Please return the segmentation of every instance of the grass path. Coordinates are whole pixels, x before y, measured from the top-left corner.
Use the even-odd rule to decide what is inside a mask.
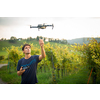
[[[0,68],[4,67],[2,66],[7,66],[9,64],[0,64]]]

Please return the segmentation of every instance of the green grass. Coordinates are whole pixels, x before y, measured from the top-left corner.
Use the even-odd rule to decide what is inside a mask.
[[[56,78],[56,83],[59,84],[87,84],[89,76],[89,70],[86,68],[79,70],[76,74],[76,72],[70,75],[65,76],[67,77],[59,78],[61,79]],[[5,66],[1,68],[0,69],[0,78],[5,82],[9,84],[20,84],[21,82],[21,76],[19,76],[17,75],[17,71],[14,70],[16,69],[12,69],[10,74],[8,69],[7,71],[7,67]],[[38,84],[53,84],[52,77],[52,73],[50,72],[45,72],[47,73],[42,72],[42,74],[40,70],[39,69],[37,74]],[[91,77],[89,83],[90,85],[92,82]]]
[[[56,83],[61,84],[87,84],[89,76],[89,70],[86,68],[80,70],[79,71],[65,77],[61,79],[56,80],[59,81]],[[89,83],[90,85],[92,82],[91,77]]]
[[[7,52],[5,51],[0,51],[0,56],[4,56],[4,60],[1,61],[0,59],[0,64],[7,64],[8,62],[7,58],[8,56]]]
[[[20,80],[21,82],[21,77],[17,75],[17,72],[14,72],[14,68],[12,72],[13,73],[9,73],[9,70],[7,70],[7,66],[3,66],[5,67],[0,68],[0,78],[5,82],[9,84],[19,84]]]
[[[42,73],[40,72],[38,73],[37,74],[38,84],[51,84],[52,82],[52,73],[50,72],[43,73],[45,72]]]
[[[8,60],[2,60],[1,62],[0,60],[0,64],[7,64],[8,62]]]
[[[21,82],[21,76],[19,76],[17,75],[17,71],[14,71],[16,70],[12,68],[12,71],[11,69],[9,74],[9,69],[8,71],[7,66],[3,66],[5,67],[0,68],[0,78],[5,82],[9,84],[20,84]],[[38,80],[38,84],[50,84],[52,81],[52,73],[50,72],[43,73],[45,72],[41,73],[40,71],[38,71],[37,76]]]
[[[0,56],[4,55],[6,57],[8,55],[6,51],[0,51]]]

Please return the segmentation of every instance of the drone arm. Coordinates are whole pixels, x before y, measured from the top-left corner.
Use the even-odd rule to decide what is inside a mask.
[[[30,28],[39,28],[36,26],[30,26]]]
[[[52,26],[52,30],[54,27],[53,23],[52,25],[46,25],[46,28],[48,26]]]
[[[47,26],[53,26],[51,25],[44,25]]]

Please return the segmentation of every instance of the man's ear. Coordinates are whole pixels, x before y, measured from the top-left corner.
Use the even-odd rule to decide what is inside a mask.
[[[25,55],[24,49],[23,52]]]

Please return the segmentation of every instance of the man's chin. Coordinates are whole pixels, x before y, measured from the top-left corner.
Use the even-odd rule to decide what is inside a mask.
[[[27,53],[25,54],[29,54],[31,53]]]

